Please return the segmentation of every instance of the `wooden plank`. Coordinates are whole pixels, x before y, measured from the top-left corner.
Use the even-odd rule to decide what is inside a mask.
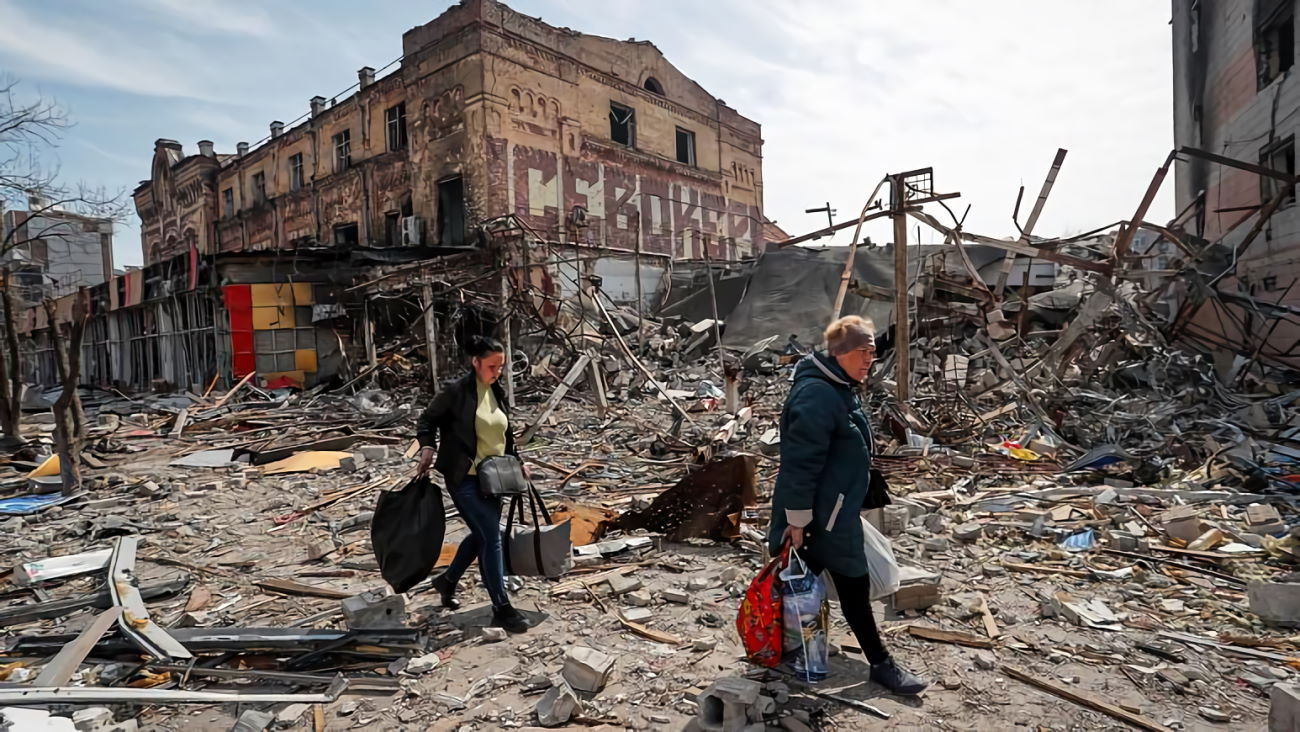
[[[1060,567],[1044,566],[1003,561],[1002,566],[1012,571],[1037,573],[1046,574],[1054,574],[1084,579],[1093,577],[1088,571]]]
[[[172,429],[170,432],[170,437],[175,438],[179,438],[182,434],[185,427],[188,421],[189,413],[189,407],[181,409],[176,418]]]
[[[285,579],[271,579],[254,581],[255,586],[268,591],[295,596],[315,597],[327,599],[344,599],[351,597],[354,593],[340,591],[328,588],[313,586],[300,583]]]
[[[224,406],[227,401],[254,377],[256,372],[249,373],[244,377],[230,390],[217,401],[212,408],[214,410]]]
[[[591,356],[587,354],[581,354],[564,378],[544,404],[534,420],[519,438],[518,443],[521,447],[528,444],[541,426],[558,405],[563,398],[582,375],[591,361]]]
[[[925,626],[909,625],[907,629],[910,635],[923,639],[971,647],[986,649],[993,648],[995,644],[991,639],[984,638],[967,633],[956,631],[951,631]]]
[[[87,657],[108,630],[118,621],[122,610],[121,606],[113,606],[99,615],[72,641],[63,646],[55,656],[44,667],[33,683],[36,687],[60,687],[68,684],[82,661]]]
[[[979,601],[979,608],[986,633],[990,639],[994,639],[1000,636],[1000,629],[993,616],[987,602],[987,600],[981,593]]]
[[[638,635],[654,641],[670,645],[681,645],[684,641],[680,637],[650,628],[642,624],[628,620],[619,612],[618,617],[620,622],[624,627]]]
[[[1033,676],[1022,670],[1005,664],[1000,667],[1002,673],[1029,685],[1080,705],[1108,715],[1139,728],[1153,732],[1171,732],[1170,729],[1140,714],[1130,712],[1083,690],[1067,688],[1050,681]]]
[[[1149,550],[1170,553],[1181,556],[1214,561],[1227,561],[1245,559],[1256,559],[1265,557],[1266,553],[1262,551],[1235,553],[1228,553],[1208,551],[1198,551],[1162,545],[1150,545]]]

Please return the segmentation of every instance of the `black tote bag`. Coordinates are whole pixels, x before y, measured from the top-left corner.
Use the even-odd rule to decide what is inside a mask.
[[[397,594],[407,592],[429,576],[440,555],[446,527],[446,520],[441,491],[426,474],[412,479],[401,490],[381,492],[370,527],[373,550],[383,578]]]

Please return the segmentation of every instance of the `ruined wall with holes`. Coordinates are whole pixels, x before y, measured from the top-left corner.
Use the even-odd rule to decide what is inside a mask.
[[[1294,66],[1271,79],[1261,78],[1261,67],[1267,63],[1268,18],[1284,17],[1291,29],[1290,58],[1295,59],[1295,0],[1224,0],[1212,3],[1173,0],[1174,101],[1175,145],[1194,147],[1259,165],[1265,149],[1295,136],[1300,125],[1300,83],[1294,77],[1300,67]],[[1204,200],[1184,228],[1210,242],[1221,241],[1231,253],[1243,240],[1258,218],[1255,214],[1264,203],[1259,175],[1194,158],[1176,163],[1175,180],[1177,211],[1188,209],[1204,191]],[[1236,278],[1224,278],[1218,289],[1238,292],[1267,301],[1300,306],[1300,208],[1290,202],[1279,208],[1240,259]],[[1218,305],[1197,311],[1190,328],[1195,334],[1212,337],[1253,351],[1263,337],[1269,341],[1264,353],[1294,362],[1299,354],[1282,357],[1300,338],[1300,330],[1284,323],[1266,335],[1272,324],[1241,308]]]

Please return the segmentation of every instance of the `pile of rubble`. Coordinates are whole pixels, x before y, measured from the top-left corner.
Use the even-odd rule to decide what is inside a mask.
[[[846,627],[834,625],[831,678],[812,687],[779,670],[746,670],[734,625],[737,601],[762,563],[783,400],[802,345],[773,336],[742,348],[719,347],[724,322],[653,320],[602,302],[595,282],[559,338],[522,342],[513,377],[524,454],[557,520],[570,521],[575,569],[562,579],[509,578],[516,605],[538,627],[516,637],[488,627],[487,595],[467,579],[461,611],[436,609],[433,593],[389,594],[380,579],[366,532],[378,492],[399,486],[412,475],[413,421],[427,399],[407,361],[393,361],[333,390],[267,390],[247,380],[224,394],[84,398],[93,426],[83,454],[86,491],[63,492],[48,452],[47,425],[32,419],[28,446],[0,464],[0,512],[7,537],[0,558],[14,570],[0,593],[0,715],[10,723],[55,729],[440,727],[474,729],[575,725],[627,729],[861,728],[885,718],[900,726],[1102,726],[1118,720],[1141,728],[1252,727],[1300,716],[1297,494],[1300,418],[1291,376],[1243,358],[1220,363],[1169,344],[1139,293],[1094,278],[1063,286],[1060,330],[1047,334],[994,318],[917,325],[908,400],[896,398],[893,355],[885,353],[867,400],[880,427],[878,464],[888,476],[897,502],[868,516],[895,544],[904,584],[877,612],[892,652],[935,682],[920,705],[904,704],[865,680],[867,665]],[[451,509],[443,564],[466,529]]]

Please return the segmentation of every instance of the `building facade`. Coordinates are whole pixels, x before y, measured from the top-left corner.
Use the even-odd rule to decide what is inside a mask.
[[[1296,170],[1295,142],[1300,123],[1300,81],[1296,77],[1296,0],[1173,0],[1174,124],[1176,148],[1188,147],[1295,176]],[[1300,307],[1300,286],[1293,286],[1300,275],[1300,206],[1296,206],[1294,191],[1282,181],[1200,155],[1184,155],[1176,166],[1176,199],[1181,229],[1210,246],[1200,270],[1227,272],[1214,286],[1225,296],[1187,313],[1187,333],[1228,354],[1255,355],[1265,362],[1300,366],[1300,329],[1289,323],[1262,319],[1255,300],[1273,306]],[[1261,208],[1281,194],[1281,203],[1259,228]]]
[[[83,287],[93,287],[107,282],[113,275],[113,223],[108,219],[86,216],[45,206],[38,200],[33,200],[28,211],[5,211],[0,235],[4,238],[10,270],[22,304],[26,306],[36,305],[49,298],[56,298],[73,293]]]
[[[335,248],[460,248],[480,243],[479,225],[512,214],[543,238],[676,258],[703,258],[706,240],[715,259],[741,259],[763,250],[761,129],[680,72],[648,41],[618,41],[551,26],[491,0],[465,0],[432,21],[403,35],[403,56],[387,76],[363,67],[349,97],[310,99],[309,111],[297,124],[269,123],[269,137],[253,147],[241,143],[233,155],[217,154],[209,141],[199,142],[197,155],[185,156],[179,144],[161,139],[156,146],[152,177],[134,192],[148,264],[195,249],[200,255]]]

